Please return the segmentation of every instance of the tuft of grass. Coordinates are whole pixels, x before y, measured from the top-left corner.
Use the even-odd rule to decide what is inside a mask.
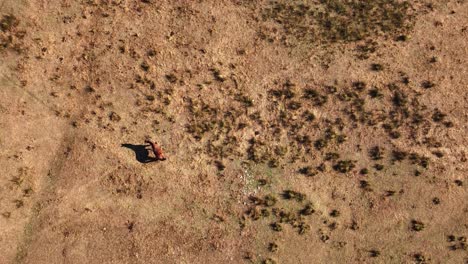
[[[373,249],[369,251],[370,258],[371,257],[378,257],[380,255],[380,251]]]
[[[175,83],[177,82],[177,78],[174,74],[170,73],[172,74],[168,74],[165,76],[166,80],[170,82],[171,83]]]
[[[433,82],[426,80],[427,81],[423,81],[421,84],[422,87],[426,89],[429,89],[435,87],[435,84]]]
[[[0,30],[4,32],[10,31],[19,24],[19,20],[13,15],[4,15],[0,21]]]
[[[424,223],[421,222],[416,220],[412,220],[411,223],[411,229],[414,231],[418,232],[422,231],[425,227]]]
[[[335,209],[331,211],[329,215],[332,217],[336,217],[340,216],[340,212],[337,210]]]
[[[378,146],[374,146],[376,147],[371,148],[369,152],[369,154],[373,161],[374,160],[381,160],[383,157],[383,150]]]
[[[318,172],[310,166],[305,166],[307,167],[303,167],[298,170],[299,173],[309,177],[314,176],[318,174]]]
[[[237,96],[236,94],[235,100],[242,103],[245,107],[250,107],[254,106],[253,101],[252,99],[247,96],[242,94],[238,94]]]
[[[285,190],[282,195],[283,198],[289,200],[295,200],[299,202],[301,202],[307,197],[303,194],[295,191],[289,190]]]
[[[307,203],[309,204],[306,204],[304,208],[301,211],[300,209],[300,214],[305,216],[313,214],[316,211],[313,208],[312,204],[311,203]]]
[[[393,150],[392,152],[393,160],[396,161],[401,161],[405,159],[407,157],[407,153],[404,151],[397,150]]]
[[[270,225],[272,229],[273,230],[277,232],[281,232],[283,229],[282,225],[279,223],[275,222]]]
[[[276,252],[278,249],[278,245],[276,243],[272,242],[270,244],[269,242],[268,249],[270,252]]]
[[[356,161],[348,160],[339,160],[334,166],[333,164],[333,169],[336,171],[343,173],[347,173],[348,172],[355,168],[355,165]]]
[[[383,71],[384,67],[380,64],[374,63],[372,64],[371,65],[371,70],[373,71],[380,72],[378,71]]]
[[[276,197],[272,196],[274,195],[268,194],[270,195],[266,195],[263,200],[264,201],[263,204],[268,207],[274,206],[275,205],[277,201]]]

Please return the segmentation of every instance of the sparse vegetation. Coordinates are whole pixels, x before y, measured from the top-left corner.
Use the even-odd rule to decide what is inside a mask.
[[[316,3],[300,1],[276,1],[272,2],[271,6],[262,10],[262,17],[263,21],[274,21],[278,26],[283,37],[285,43],[291,43],[304,42],[308,43],[317,42],[331,43],[342,42],[353,42],[384,34],[385,35],[396,36],[408,30],[412,25],[409,10],[411,6],[408,2],[390,1],[381,0],[369,2],[354,1],[332,0],[321,1]],[[262,32],[266,39],[267,32]]]
[[[19,19],[15,16],[11,14],[7,14],[2,16],[0,20],[0,52],[7,49],[15,51],[18,53],[22,53],[25,49],[23,46],[22,39],[26,36],[26,31],[18,30],[18,27],[20,23]]]
[[[39,235],[67,244],[95,224],[101,213],[116,212],[109,221],[91,227],[102,238],[92,242],[97,249],[106,248],[108,237],[121,244],[119,234],[137,237],[144,233],[148,248],[154,245],[154,236],[160,237],[164,247],[154,247],[153,258],[169,251],[188,261],[198,260],[195,254],[201,252],[215,261],[266,263],[329,261],[356,262],[457,262],[466,250],[466,235],[459,221],[446,221],[444,213],[450,212],[451,219],[461,219],[466,210],[458,206],[466,188],[464,182],[467,157],[463,147],[464,111],[461,80],[463,49],[450,50],[461,42],[464,28],[460,3],[443,4],[394,0],[321,0],[229,1],[209,11],[209,4],[198,5],[187,1],[163,2],[144,0],[135,2],[86,0],[58,5],[51,16],[23,15],[33,10],[0,15],[0,54],[6,63],[0,78],[5,89],[0,107],[2,129],[16,136],[1,141],[4,172],[1,222],[10,230],[26,230],[20,246],[10,240],[6,248],[19,249],[17,263],[34,261],[36,252],[41,252],[37,229],[51,219],[58,222],[51,237],[47,227]],[[131,238],[127,250],[115,251],[115,259],[148,262],[148,252]],[[160,142],[168,160],[152,161],[153,151],[143,141],[150,138]],[[79,247],[58,253],[64,261],[82,253]],[[159,217],[137,217],[150,206]],[[80,226],[66,217],[82,216],[86,221]],[[55,214],[65,205],[71,202],[70,214]],[[309,242],[317,258],[302,249]],[[32,5],[43,13],[50,5]],[[412,32],[415,20],[422,25],[414,29],[428,32]],[[92,191],[92,196],[82,199],[83,191]],[[69,201],[60,198],[69,194],[76,195]],[[434,244],[425,250],[420,241]],[[9,11],[14,1],[7,1],[5,10]],[[18,236],[7,233],[8,240]]]

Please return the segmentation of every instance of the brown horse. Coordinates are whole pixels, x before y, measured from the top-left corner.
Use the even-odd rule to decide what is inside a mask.
[[[150,144],[155,155],[157,160],[161,160],[162,161],[166,160],[166,158],[161,148],[157,144],[152,142],[148,140],[147,140],[144,142]]]

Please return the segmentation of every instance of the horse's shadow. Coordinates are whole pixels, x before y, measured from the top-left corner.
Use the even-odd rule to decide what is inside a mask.
[[[123,147],[128,148],[134,151],[136,156],[136,160],[140,162],[141,163],[147,163],[155,161],[157,161],[157,159],[155,158],[149,157],[149,151],[146,147],[148,146],[144,145],[141,145],[125,144],[120,145]]]

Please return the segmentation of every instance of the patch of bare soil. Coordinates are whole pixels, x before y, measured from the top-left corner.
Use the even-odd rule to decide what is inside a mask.
[[[468,232],[467,182],[468,86],[467,75],[468,3],[464,1],[337,0],[249,1],[68,0],[1,0],[0,9],[0,263],[468,263],[466,237]],[[156,161],[146,140],[156,141],[164,150],[168,160]]]

